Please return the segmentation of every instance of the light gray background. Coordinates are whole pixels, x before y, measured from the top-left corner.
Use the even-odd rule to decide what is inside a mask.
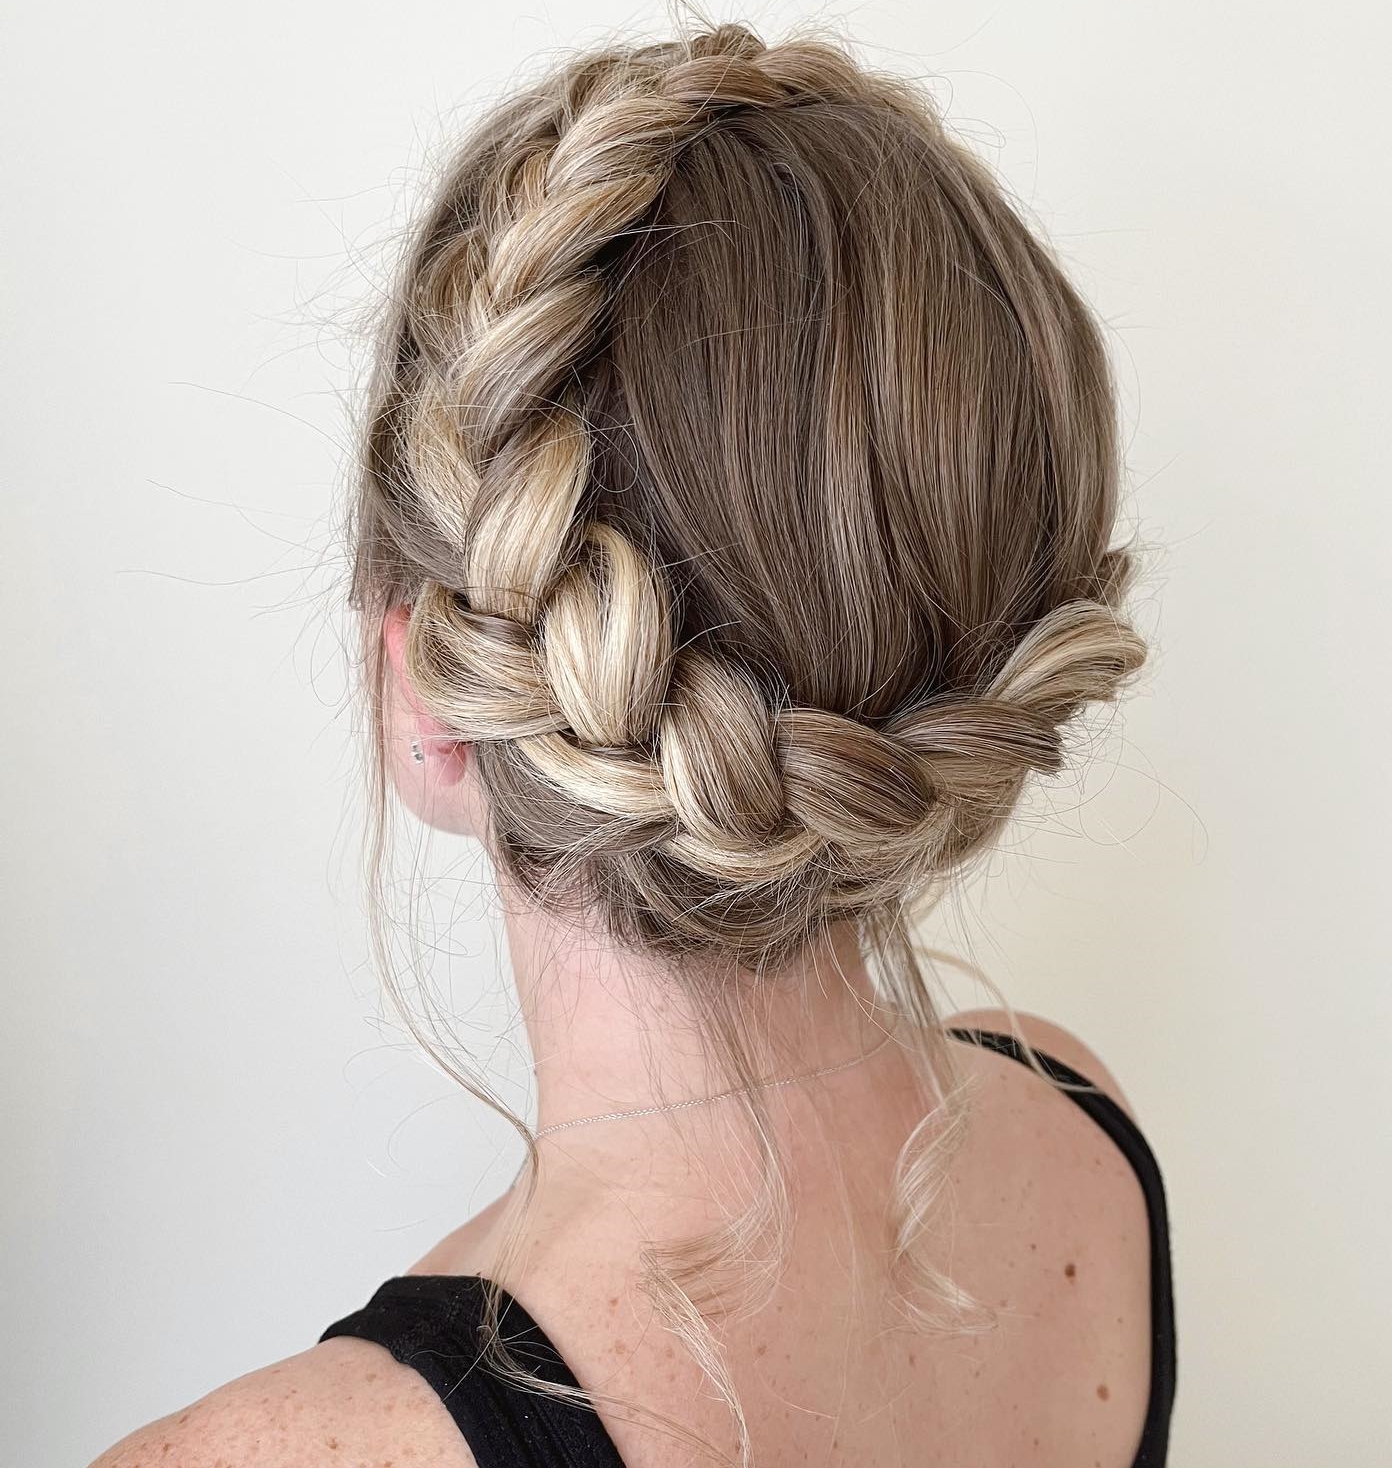
[[[26,1468],[83,1464],[117,1437],[240,1374],[298,1350],[500,1189],[519,1156],[505,1129],[414,1057],[399,1025],[378,1017],[357,884],[358,800],[335,589],[334,499],[356,349],[344,328],[381,283],[381,256],[450,108],[486,102],[532,54],[662,12],[563,0],[542,7],[306,0],[219,6],[142,3],[12,5],[4,59],[5,316],[0,578],[5,633],[4,814],[3,1457]],[[1392,36],[1381,5],[894,2],[835,10],[874,61],[937,76],[953,122],[1000,166],[1108,320],[1127,398],[1132,523],[1160,545],[1139,609],[1156,649],[1147,682],[1121,718],[1098,727],[1090,769],[1038,792],[990,875],[938,928],[1015,1000],[1074,1026],[1116,1068],[1166,1164],[1173,1214],[1182,1358],[1174,1460],[1179,1465],[1386,1463],[1389,1163],[1388,838],[1388,131],[1382,70]],[[456,1004],[465,1040],[526,1104],[496,936],[474,858],[437,842],[426,855],[433,984]],[[772,36],[796,7],[744,11]]]

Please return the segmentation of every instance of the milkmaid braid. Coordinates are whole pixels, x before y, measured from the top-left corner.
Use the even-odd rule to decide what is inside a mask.
[[[751,966],[788,957],[825,924],[892,906],[981,846],[1008,815],[1029,772],[1060,769],[1063,725],[1085,702],[1112,698],[1145,649],[1116,613],[1126,559],[1104,547],[1110,487],[1083,486],[1078,504],[1041,510],[1016,603],[993,608],[988,627],[932,606],[900,639],[921,670],[896,708],[808,706],[768,660],[741,655],[750,638],[700,625],[670,546],[598,476],[593,384],[617,371],[605,353],[627,274],[690,150],[765,114],[769,136],[788,136],[798,110],[872,107],[902,120],[902,103],[835,48],[802,41],[771,48],[734,25],[685,42],[592,55],[506,107],[482,130],[419,239],[372,425],[358,582],[412,602],[405,666],[424,705],[454,734],[477,744],[500,856],[534,893],[600,903],[618,937],[669,953],[714,952]],[[1017,334],[1049,370],[1075,370],[1087,391],[1098,368],[1070,297],[1050,314],[1023,294],[1041,279],[1059,296],[1051,264],[996,202],[975,162],[954,155],[944,240],[972,230],[992,232],[988,258],[1012,292]],[[1069,497],[1069,383],[1020,395],[1052,436],[1022,428],[1021,495]],[[1065,572],[1049,569],[1050,544],[1077,535],[1076,521],[1088,522],[1091,550]],[[778,533],[825,539],[824,555],[836,555],[836,537],[790,512]],[[980,649],[964,678],[933,677],[953,665],[958,643]]]

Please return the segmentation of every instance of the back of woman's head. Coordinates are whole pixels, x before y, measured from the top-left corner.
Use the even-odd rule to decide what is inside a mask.
[[[585,54],[492,109],[466,141],[411,245],[379,367],[357,514],[355,602],[366,613],[412,604],[404,664],[420,700],[452,736],[475,743],[497,859],[538,903],[597,911],[623,946],[760,968],[783,963],[835,921],[877,922],[991,843],[1032,772],[1060,768],[1064,726],[1088,701],[1112,698],[1145,650],[1117,613],[1132,562],[1111,548],[1120,472],[1115,396],[1095,319],[983,164],[947,133],[927,98],[909,84],[864,70],[841,47],[803,40],[767,47],[742,26],[722,26],[688,40]]]

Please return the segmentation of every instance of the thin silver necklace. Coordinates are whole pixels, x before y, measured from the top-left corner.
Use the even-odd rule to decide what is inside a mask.
[[[560,1131],[595,1123],[677,1111],[710,1105],[733,1096],[764,1089],[772,1089],[844,1071],[868,1060],[885,1048],[893,1037],[892,1029],[872,1048],[848,1060],[807,1072],[746,1086],[735,1087],[713,1094],[665,1104],[613,1111],[551,1124],[534,1133],[535,1140]]]

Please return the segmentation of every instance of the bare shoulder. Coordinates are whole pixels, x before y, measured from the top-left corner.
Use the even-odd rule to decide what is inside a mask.
[[[409,1275],[449,1274],[454,1275],[479,1273],[485,1256],[483,1250],[492,1232],[499,1224],[510,1200],[510,1193],[505,1193],[443,1238],[405,1272]]]
[[[1038,1015],[1016,1010],[1013,1025],[1011,1014],[1003,1008],[978,1008],[954,1014],[944,1021],[945,1026],[989,1030],[1009,1034],[1016,1029],[1031,1046],[1068,1066],[1085,1077],[1118,1104],[1126,1114],[1135,1120],[1135,1114],[1117,1079],[1095,1051],[1074,1033]]]
[[[90,1468],[319,1468],[327,1461],[382,1468],[409,1455],[413,1468],[475,1468],[475,1460],[437,1394],[417,1373],[397,1362],[385,1348],[356,1338],[335,1338],[229,1382],[189,1406],[138,1429],[103,1453]]]
[[[409,1458],[414,1468],[474,1468],[475,1459],[437,1394],[418,1373],[401,1364],[381,1345],[351,1337],[336,1337],[223,1385],[187,1407],[142,1427],[107,1450],[90,1468],[311,1468],[330,1461],[376,1468]],[[507,1203],[505,1194],[443,1239],[405,1272],[410,1275],[470,1273],[480,1246]]]

